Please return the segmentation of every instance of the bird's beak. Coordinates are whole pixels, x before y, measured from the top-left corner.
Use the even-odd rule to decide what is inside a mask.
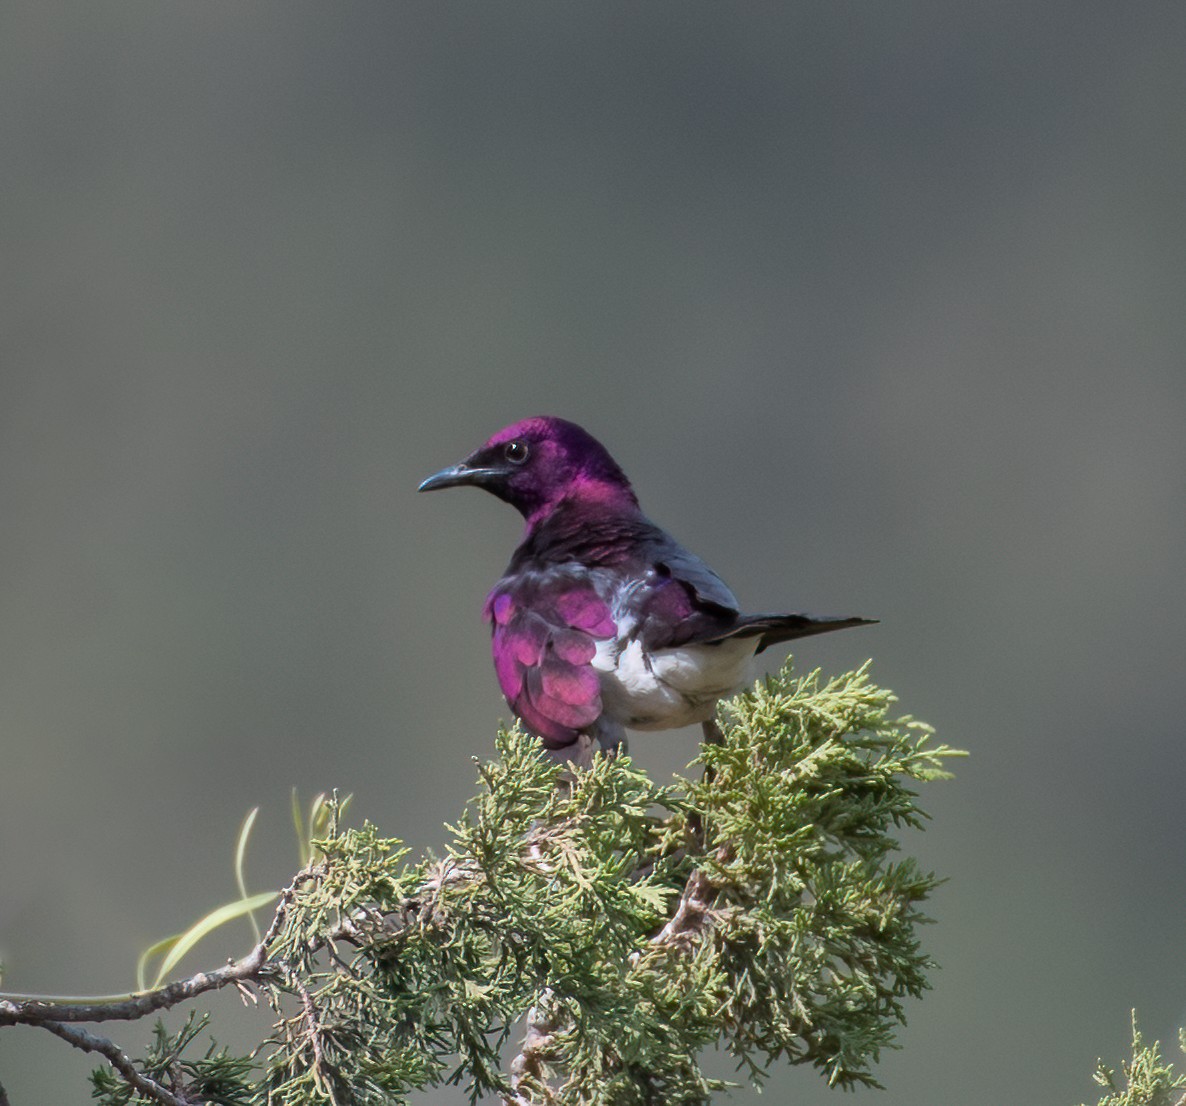
[[[484,486],[490,479],[503,474],[499,470],[489,467],[471,466],[465,461],[437,472],[426,479],[419,486],[418,491],[423,492],[464,485]]]

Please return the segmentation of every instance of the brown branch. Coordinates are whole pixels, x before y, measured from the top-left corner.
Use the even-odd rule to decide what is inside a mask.
[[[145,1096],[152,1098],[168,1106],[193,1106],[188,1098],[176,1094],[137,1070],[132,1060],[110,1040],[93,1034],[81,1028],[54,1021],[34,1021],[27,1024],[38,1025],[59,1037],[80,1050],[100,1053],[129,1085]]]
[[[333,1075],[326,1063],[321,1039],[323,1031],[312,995],[306,986],[297,978],[293,982],[299,994],[306,1031],[313,1057],[314,1076],[317,1083],[324,1086],[332,1102],[337,1102],[333,1090]]]
[[[550,1104],[556,1100],[548,1083],[547,1061],[555,1057],[555,1033],[564,1025],[551,989],[544,989],[526,1016],[524,1040],[520,1052],[512,1061],[510,1067],[511,1094],[503,1096],[503,1106],[535,1106],[539,1103]],[[530,1092],[535,1089],[542,1091],[544,1097],[541,1101],[533,1098]]]
[[[78,1002],[37,998],[23,1000],[11,998],[0,999],[0,1026],[19,1024],[39,1024],[47,1022],[98,1022],[112,1020],[136,1020],[159,1010],[170,1008],[204,993],[234,983],[257,979],[266,963],[266,947],[261,943],[246,956],[210,973],[200,972],[186,979],[175,981],[155,990],[132,995],[125,999],[112,1001]]]
[[[689,877],[673,915],[651,941],[652,946],[670,945],[684,951],[689,951],[694,940],[702,935],[712,916],[712,900],[715,890],[705,873],[697,868]]]
[[[190,1000],[204,993],[233,984],[239,985],[248,981],[258,981],[267,970],[267,948],[277,934],[297,888],[314,876],[314,871],[307,869],[300,873],[283,892],[270,926],[261,941],[245,956],[211,972],[200,972],[186,979],[174,981],[159,988],[115,1000],[81,1001],[40,997],[0,996],[0,1025],[90,1022],[114,1020],[135,1020]]]

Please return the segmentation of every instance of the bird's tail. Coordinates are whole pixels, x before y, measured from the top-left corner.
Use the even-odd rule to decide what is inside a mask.
[[[816,617],[800,613],[785,614],[762,614],[743,616],[731,630],[716,640],[734,637],[760,637],[756,652],[760,653],[769,646],[795,639],[852,627],[875,624],[878,620],[855,617]]]

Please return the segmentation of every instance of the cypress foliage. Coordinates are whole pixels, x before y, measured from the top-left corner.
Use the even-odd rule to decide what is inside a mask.
[[[462,1084],[473,1100],[490,1094],[518,1104],[705,1103],[725,1085],[702,1071],[700,1055],[713,1044],[729,1052],[750,1080],[759,1082],[774,1063],[811,1063],[836,1087],[875,1083],[871,1070],[904,1018],[904,1001],[925,991],[931,962],[918,943],[923,904],[938,881],[900,853],[895,833],[924,823],[914,786],[946,775],[942,765],[955,751],[932,742],[929,726],[890,714],[894,695],[870,682],[867,666],[825,682],[817,672],[795,678],[788,668],[728,703],[721,715],[722,745],[705,745],[686,777],[660,786],[623,755],[571,776],[545,756],[536,740],[516,729],[498,734],[498,760],[479,766],[479,792],[452,830],[447,855],[412,862],[404,845],[372,827],[341,828],[333,808],[310,863],[286,892],[261,971],[249,982],[274,1006],[277,1027],[256,1062],[218,1050],[181,1061],[203,1024],[191,1021],[173,1038],[160,1029],[142,1067],[148,1073],[182,1072],[181,1097],[243,1103],[388,1105],[439,1082]],[[110,1069],[95,1074],[95,1095],[104,1106],[127,1106],[136,1096]]]
[[[826,681],[816,672],[797,678],[785,669],[722,706],[720,744],[705,744],[686,776],[660,786],[623,755],[573,775],[546,756],[535,739],[515,728],[497,735],[497,760],[479,766],[479,792],[453,827],[446,856],[411,861],[405,845],[370,826],[342,828],[336,801],[318,808],[319,836],[253,956],[229,966],[239,986],[262,994],[275,1011],[275,1033],[248,1058],[196,1044],[209,1019],[192,1014],[173,1036],[160,1023],[144,1059],[134,1063],[142,1088],[110,1066],[93,1073],[94,1097],[104,1106],[211,1102],[229,1106],[391,1106],[442,1082],[462,1085],[472,1102],[492,1095],[508,1106],[700,1106],[728,1085],[705,1074],[699,1059],[711,1045],[726,1051],[756,1084],[778,1063],[812,1064],[832,1086],[877,1085],[872,1069],[904,1020],[906,1000],[923,995],[933,963],[921,948],[922,906],[939,881],[901,853],[896,833],[924,826],[915,787],[948,776],[943,764],[960,752],[933,742],[931,728],[909,717],[891,718],[894,695],[870,681],[867,666]],[[1105,1091],[1097,1106],[1186,1106],[1186,1083],[1139,1034],[1133,1017],[1133,1057],[1118,1073],[1101,1062],[1094,1077]]]

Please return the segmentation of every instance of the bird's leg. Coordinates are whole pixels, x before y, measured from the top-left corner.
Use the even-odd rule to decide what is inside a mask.
[[[604,755],[611,757],[627,753],[627,742],[624,728],[620,723],[608,720],[604,715],[594,723],[591,732],[599,744]]]
[[[593,755],[596,749],[596,743],[593,737],[587,733],[579,733],[571,743],[560,746],[544,745],[551,758],[562,765],[572,764],[579,768],[586,769],[591,765]]]
[[[581,733],[573,743],[559,747],[545,746],[548,755],[562,767],[556,779],[556,787],[563,798],[570,796],[577,783],[579,772],[590,767],[596,744],[590,735]]]
[[[724,744],[724,736],[715,716],[701,723],[704,737],[704,744],[720,746]],[[705,842],[703,819],[698,811],[692,811],[688,818],[688,827],[699,848],[703,849]],[[705,784],[711,784],[714,774],[711,766],[705,766],[704,777]]]
[[[724,735],[719,725],[714,717],[703,722],[702,727],[705,743],[711,745],[724,745]]]
[[[601,718],[589,730],[580,732],[572,743],[558,747],[545,746],[552,758],[564,766],[558,778],[557,785],[566,794],[570,793],[579,778],[574,769],[584,770],[591,767],[594,755],[599,751],[608,759],[626,753],[627,745],[624,728],[620,724]]]

